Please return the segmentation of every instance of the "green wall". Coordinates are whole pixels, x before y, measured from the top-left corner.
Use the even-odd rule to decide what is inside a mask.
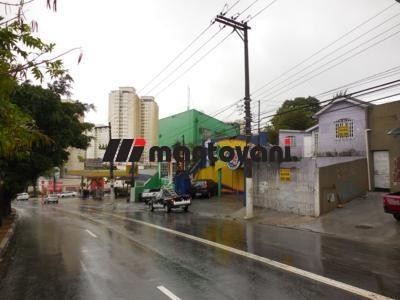
[[[202,141],[207,138],[230,137],[239,135],[239,124],[228,124],[200,112],[193,109],[174,115],[159,120],[159,146],[172,146],[178,142],[182,144],[184,139],[185,145],[190,145],[194,146],[201,145]]]

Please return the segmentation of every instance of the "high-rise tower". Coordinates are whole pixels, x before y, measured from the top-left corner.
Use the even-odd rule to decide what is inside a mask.
[[[112,138],[131,138],[136,136],[140,136],[140,102],[139,98],[136,93],[136,90],[132,87],[120,87],[119,90],[111,91],[109,94],[109,107],[108,120],[111,124],[111,128]]]
[[[111,91],[109,95],[109,113],[108,118],[111,125],[112,138],[129,138],[142,137],[146,139],[146,146],[141,161],[144,163],[148,163],[148,150],[151,146],[158,145],[158,124],[159,112],[157,104],[152,96],[146,96],[140,97],[136,94],[136,90],[132,87],[120,87],[119,90]]]

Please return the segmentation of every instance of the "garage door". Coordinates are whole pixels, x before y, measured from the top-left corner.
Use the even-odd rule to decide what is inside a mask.
[[[375,188],[389,189],[390,187],[389,163],[389,155],[388,151],[374,151],[373,153],[374,171],[374,178]]]

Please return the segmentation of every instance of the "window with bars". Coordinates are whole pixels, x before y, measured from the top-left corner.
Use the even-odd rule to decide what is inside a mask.
[[[353,120],[349,119],[342,119],[335,121],[335,133],[336,139],[344,139],[353,138],[354,134],[354,124]]]
[[[288,146],[295,147],[296,145],[296,136],[286,136],[284,139],[284,146]]]

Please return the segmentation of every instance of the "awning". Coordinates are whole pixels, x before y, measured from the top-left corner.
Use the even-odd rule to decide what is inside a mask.
[[[69,170],[65,173],[68,175],[79,176],[91,178],[108,177],[110,177],[110,170]],[[113,177],[130,176],[129,171],[125,170],[113,170]]]

